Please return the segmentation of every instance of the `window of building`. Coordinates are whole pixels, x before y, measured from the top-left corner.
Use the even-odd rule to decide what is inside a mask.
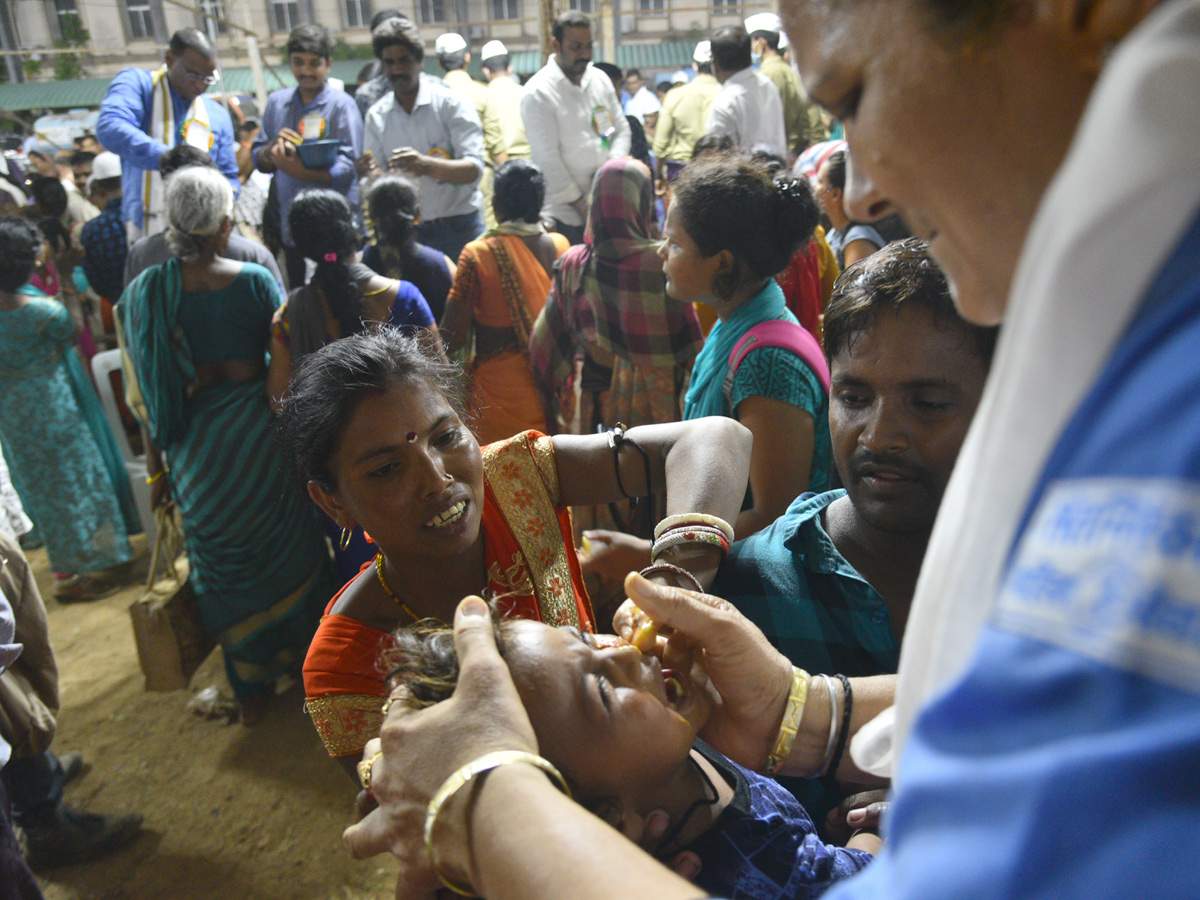
[[[666,12],[667,4],[667,0],[639,0],[639,12],[649,14],[661,14]]]
[[[520,0],[492,0],[491,5],[492,18],[495,20],[512,19],[516,19],[520,18]]]
[[[594,14],[594,4],[593,0],[569,0],[569,9],[576,10],[588,15]]]
[[[60,31],[65,17],[70,16],[77,16],[78,12],[75,0],[54,0],[54,7],[57,19],[60,26]]]
[[[344,0],[343,6],[345,19],[345,28],[350,29],[368,28],[371,16],[369,0]]]
[[[127,0],[126,7],[130,37],[135,40],[155,38],[153,15],[150,0]]]
[[[422,24],[442,23],[447,21],[446,8],[445,0],[418,0],[419,14],[419,19]]]
[[[270,19],[272,30],[276,32],[288,32],[301,24],[299,0],[270,0]]]
[[[740,0],[713,0],[713,8],[714,12],[721,13],[734,14],[738,12],[740,7]]]
[[[207,14],[197,16],[200,21],[198,27],[207,34],[211,41],[215,41],[218,35],[227,34],[226,15],[222,0],[200,0],[199,7],[201,12]]]

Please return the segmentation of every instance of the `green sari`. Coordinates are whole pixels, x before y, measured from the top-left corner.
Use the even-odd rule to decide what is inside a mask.
[[[282,299],[271,275],[252,263],[222,291],[184,294],[177,260],[147,270],[127,287],[118,307],[125,345],[144,400],[148,431],[169,462],[172,497],[181,511],[192,580],[205,627],[223,647],[228,678],[239,700],[265,690],[277,676],[299,670],[324,606],[335,590],[327,547],[315,509],[291,475],[273,428],[264,376],[198,387],[195,364],[232,358],[221,354],[221,347],[257,347],[257,354],[265,354],[271,316]]]

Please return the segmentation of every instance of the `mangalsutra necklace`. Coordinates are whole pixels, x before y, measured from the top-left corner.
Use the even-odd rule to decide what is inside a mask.
[[[385,577],[383,568],[384,558],[382,551],[378,551],[375,560],[375,568],[379,582],[384,590],[393,601],[400,606],[402,610],[410,616],[414,622],[420,621],[419,617],[412,611],[390,587]]]

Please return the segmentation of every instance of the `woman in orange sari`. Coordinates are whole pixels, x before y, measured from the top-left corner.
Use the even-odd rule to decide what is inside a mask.
[[[428,617],[451,622],[457,602],[469,594],[491,594],[504,614],[594,631],[592,611],[576,557],[568,506],[597,504],[666,490],[667,514],[735,519],[749,472],[749,432],[725,417],[633,428],[626,433],[548,437],[531,430],[481,448],[465,425],[456,395],[458,371],[420,340],[388,327],[333,342],[304,358],[283,401],[282,422],[311,497],[347,532],[360,525],[378,545],[379,553],[329,603],[303,666],[308,710],[331,756],[340,758],[350,772],[365,742],[378,734],[386,688],[378,657],[394,629]],[[689,587],[708,584],[724,554],[719,545],[690,543],[647,577]]]
[[[562,235],[546,232],[539,220],[546,186],[541,170],[528,160],[516,159],[502,164],[495,175],[493,207],[499,225],[463,248],[440,328],[447,350],[453,355],[465,349],[473,326],[474,344],[469,370],[472,386],[470,401],[474,430],[481,443],[490,443],[529,429],[546,431],[546,419],[530,366],[529,338],[532,325],[545,304],[550,287],[554,263],[570,246]]]

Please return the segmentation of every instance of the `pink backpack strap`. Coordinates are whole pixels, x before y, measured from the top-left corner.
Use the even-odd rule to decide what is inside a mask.
[[[829,391],[831,380],[827,363],[820,345],[814,336],[800,325],[783,319],[776,319],[760,323],[747,331],[735,345],[729,357],[728,368],[723,387],[727,402],[731,404],[733,381],[738,368],[747,355],[755,350],[773,347],[783,348],[796,354],[816,375],[827,395]]]

